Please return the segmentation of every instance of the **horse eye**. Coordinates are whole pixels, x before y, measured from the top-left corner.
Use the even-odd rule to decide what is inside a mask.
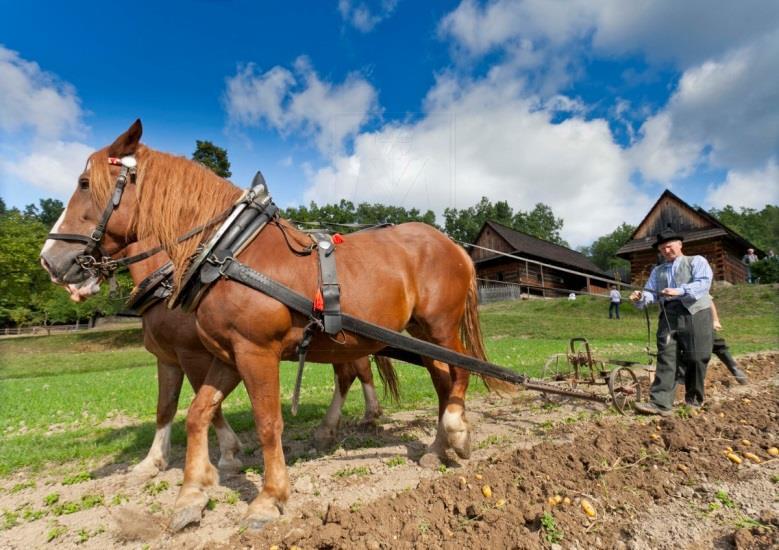
[[[89,188],[89,180],[87,179],[80,179],[79,182],[79,188],[82,190],[88,190]]]

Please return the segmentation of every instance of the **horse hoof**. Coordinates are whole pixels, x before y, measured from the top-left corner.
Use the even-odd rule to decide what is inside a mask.
[[[438,468],[441,466],[442,462],[441,458],[437,454],[433,453],[426,453],[420,458],[419,462],[420,466],[424,468],[433,470]]]
[[[251,518],[246,518],[242,521],[241,526],[247,530],[251,532],[257,532],[262,530],[266,524],[273,520],[272,518],[250,517]]]
[[[461,448],[457,447],[453,447],[454,450],[458,457],[464,459],[469,459],[471,455],[471,447],[469,441],[468,444]]]
[[[327,433],[319,432],[315,432],[313,436],[312,441],[314,447],[317,451],[322,452],[327,450],[333,446],[335,442],[335,435]]]
[[[224,472],[231,473],[235,473],[240,472],[243,466],[242,461],[238,459],[233,457],[234,458],[221,458],[218,464],[219,470]]]
[[[199,523],[201,519],[202,509],[200,506],[192,505],[175,511],[170,523],[169,528],[172,532],[177,532],[189,525],[195,523]]]
[[[151,462],[141,462],[131,469],[129,473],[132,478],[141,481],[145,481],[155,477],[162,472],[165,468]]]

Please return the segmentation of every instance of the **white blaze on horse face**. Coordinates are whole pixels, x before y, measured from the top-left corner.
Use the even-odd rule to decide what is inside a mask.
[[[50,233],[60,233],[60,228],[65,218],[67,212],[67,208],[65,208],[55,224],[52,228]],[[54,245],[57,241],[53,239],[47,239],[45,242],[40,254],[40,256],[44,256]],[[45,264],[43,268],[46,268]]]

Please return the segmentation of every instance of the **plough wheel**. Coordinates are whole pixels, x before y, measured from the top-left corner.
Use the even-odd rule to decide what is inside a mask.
[[[637,376],[630,367],[621,366],[611,371],[609,378],[608,385],[613,405],[621,414],[625,414],[626,410],[630,409],[633,402],[640,402],[642,399],[642,391]]]

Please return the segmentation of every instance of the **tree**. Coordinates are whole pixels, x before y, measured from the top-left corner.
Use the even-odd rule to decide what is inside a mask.
[[[779,253],[779,206],[773,205],[767,205],[760,211],[749,208],[741,208],[737,211],[729,205],[720,210],[712,209],[709,213],[721,221],[721,222],[741,235],[763,250],[773,250]]]
[[[196,140],[196,149],[192,155],[192,159],[205,165],[218,175],[224,178],[228,178],[232,175],[230,169],[230,163],[228,159],[228,155],[225,149],[215,145],[209,141],[204,141]]]
[[[54,199],[39,199],[39,206],[32,204],[27,205],[24,212],[25,216],[37,218],[45,227],[50,228],[56,223],[64,209],[64,205],[60,200]]]
[[[537,203],[532,211],[526,212],[520,211],[515,214],[510,205],[505,201],[499,201],[493,204],[487,197],[482,197],[478,203],[470,208],[462,209],[448,208],[444,210],[445,230],[453,239],[467,243],[472,243],[477,236],[480,229],[487,220],[494,221],[544,240],[565,246],[568,244],[559,235],[564,223],[561,218],[556,218],[551,208],[543,203]]]
[[[356,206],[350,201],[343,199],[337,204],[331,204],[319,206],[313,201],[308,206],[292,207],[285,209],[281,215],[295,222],[318,222],[324,224],[335,224],[335,230],[342,233],[347,233],[360,228],[340,227],[336,224],[357,224],[374,225],[384,223],[391,223],[395,224],[413,221],[418,221],[435,226],[435,214],[430,209],[423,214],[417,209],[407,210],[401,207],[378,204],[362,203]]]
[[[605,271],[611,272],[617,270],[629,268],[629,262],[616,256],[617,250],[628,241],[635,230],[635,226],[623,222],[623,223],[610,233],[595,240],[589,247],[583,247],[578,250],[586,255],[599,267]]]

